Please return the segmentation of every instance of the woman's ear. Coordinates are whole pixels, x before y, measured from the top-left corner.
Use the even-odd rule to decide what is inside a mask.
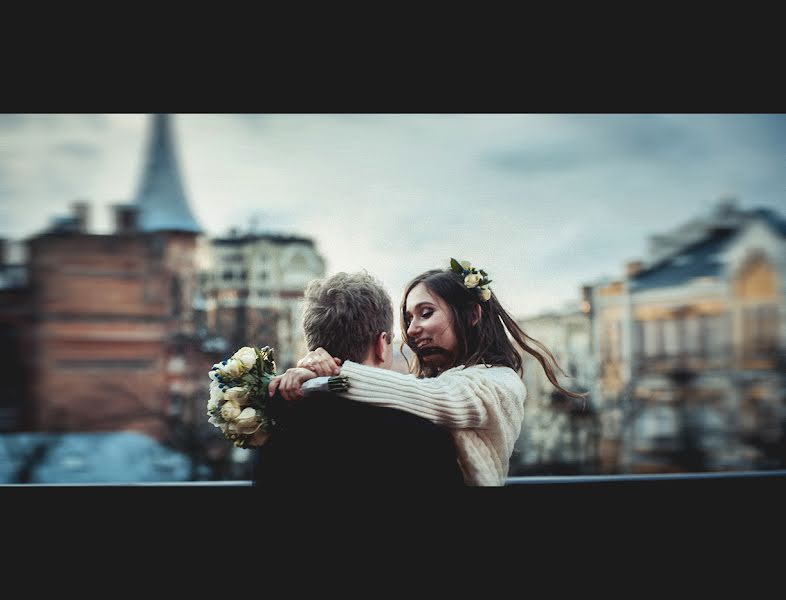
[[[481,318],[482,314],[482,307],[478,304],[473,305],[473,313],[471,321],[472,326],[476,326],[479,322]]]

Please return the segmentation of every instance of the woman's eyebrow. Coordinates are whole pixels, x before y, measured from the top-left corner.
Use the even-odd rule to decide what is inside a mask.
[[[429,301],[423,301],[413,306],[413,311],[415,311],[424,305],[434,306],[432,305],[434,304]],[[412,314],[408,311],[406,311],[405,314]]]

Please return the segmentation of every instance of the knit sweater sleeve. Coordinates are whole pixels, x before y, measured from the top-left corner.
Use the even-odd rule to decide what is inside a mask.
[[[452,429],[471,428],[484,428],[503,415],[517,420],[522,413],[526,390],[520,377],[511,368],[480,365],[465,368],[461,366],[446,371],[436,378],[419,379],[413,375],[362,365],[346,360],[341,367],[341,374],[348,376],[349,388],[340,394],[349,399],[380,406],[397,408]]]

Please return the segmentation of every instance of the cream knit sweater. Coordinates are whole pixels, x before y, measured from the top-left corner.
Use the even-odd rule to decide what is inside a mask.
[[[459,464],[466,484],[472,486],[503,486],[508,473],[510,456],[521,429],[526,389],[522,380],[515,371],[507,367],[489,367],[477,365],[466,368],[462,365],[445,371],[436,378],[419,379],[415,376],[345,361],[340,372],[349,378],[349,389],[339,393],[346,398],[379,406],[396,408],[424,418],[450,429],[454,439]]]

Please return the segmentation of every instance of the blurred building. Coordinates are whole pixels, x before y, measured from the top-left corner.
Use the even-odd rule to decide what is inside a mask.
[[[25,399],[30,379],[30,372],[33,359],[30,330],[33,319],[24,253],[25,248],[23,244],[0,238],[0,362],[8,372],[14,374],[4,382],[0,396],[0,432],[13,431],[24,418]]]
[[[596,350],[598,377],[594,395],[598,398],[607,453],[603,456],[606,468],[634,472],[715,470],[784,467],[784,447],[786,374],[783,363],[786,347],[786,222],[782,216],[768,209],[740,210],[732,199],[720,202],[711,214],[650,240],[650,255],[646,261],[630,261],[622,278],[595,283],[591,294],[592,344]]]
[[[230,354],[242,346],[270,346],[274,348],[277,367],[280,372],[294,365],[307,351],[302,325],[303,292],[308,282],[325,274],[324,260],[316,251],[313,240],[300,237],[249,233],[242,235],[233,230],[229,236],[211,240],[209,267],[201,272],[196,302],[199,333],[209,339],[210,347]]]
[[[511,460],[511,475],[571,473],[576,474],[594,472],[597,466],[599,437],[598,417],[591,396],[584,401],[570,398],[553,388],[537,359],[524,352],[524,380],[527,390],[522,429]],[[592,340],[589,302],[584,299],[577,305],[562,310],[517,321],[527,335],[547,346],[567,375],[556,374],[560,384],[567,389],[583,392],[593,389],[596,376],[596,365],[591,345]]]
[[[188,371],[199,363],[194,352],[193,300],[196,282],[195,250],[201,231],[190,210],[180,180],[169,124],[165,115],[154,116],[143,172],[133,204],[115,206],[115,232],[106,236],[89,233],[89,206],[83,202],[73,203],[72,214],[56,218],[49,229],[26,240],[25,275],[16,286],[7,285],[1,294],[6,335],[14,336],[13,352],[21,361],[23,393],[14,396],[17,429],[44,431],[89,431],[136,430],[159,440],[166,440],[183,407],[182,398],[195,395],[193,375]]]
[[[298,308],[306,281],[325,272],[322,259],[315,253],[312,240],[261,235],[208,240],[190,209],[180,176],[169,116],[153,115],[142,172],[134,201],[114,206],[114,232],[106,236],[90,233],[88,203],[74,202],[71,214],[54,219],[49,229],[18,244],[0,243],[0,357],[11,375],[4,384],[0,412],[0,431],[55,432],[65,437],[71,432],[138,431],[215,467],[225,463],[232,447],[206,420],[207,373],[213,363],[243,344],[264,344],[275,346],[284,363],[304,353]],[[51,444],[51,438],[39,437],[34,440]],[[42,446],[32,454],[46,452]]]
[[[47,432],[0,434],[0,484],[17,483],[75,484],[161,482],[184,481],[192,478],[192,467],[188,457],[138,432],[121,431],[117,432],[67,433],[54,434]]]

